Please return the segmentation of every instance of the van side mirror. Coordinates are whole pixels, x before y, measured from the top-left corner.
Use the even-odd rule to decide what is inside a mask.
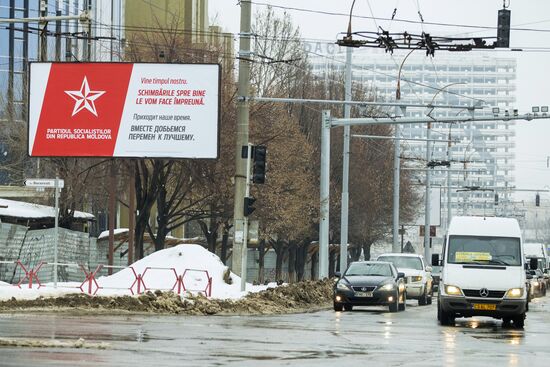
[[[538,259],[536,258],[530,258],[530,263],[529,261],[530,269],[532,270],[536,270],[538,267]]]
[[[405,274],[402,272],[398,272],[398,274],[397,278],[400,279],[401,277],[401,279],[405,278]]]
[[[432,266],[439,266],[440,264],[439,254],[432,254],[432,260],[431,262]]]
[[[340,273],[342,272],[336,271],[334,274],[334,276],[340,278],[342,274]]]

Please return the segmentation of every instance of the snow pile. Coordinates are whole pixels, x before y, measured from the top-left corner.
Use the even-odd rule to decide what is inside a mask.
[[[158,290],[166,291],[170,290],[176,285],[174,291],[178,292],[177,278],[187,270],[182,280],[186,290],[193,294],[204,293],[210,287],[211,291],[211,297],[219,299],[238,299],[250,292],[265,290],[268,286],[255,286],[247,284],[245,293],[240,291],[240,277],[230,272],[217,256],[199,245],[191,244],[183,244],[174,247],[156,252],[138,261],[131,266],[120,271],[110,276],[104,276],[97,279],[100,288],[95,295],[102,296],[121,296],[137,294],[138,286],[135,275],[141,275],[140,291],[149,290],[153,291]],[[20,289],[5,283],[0,283],[0,301],[14,298],[19,299],[34,299],[41,296],[48,297],[55,297],[73,293],[81,293],[78,282],[72,282],[68,283],[58,282],[58,289],[53,288],[53,283],[47,283],[44,287],[28,289],[26,284]],[[95,283],[92,288],[93,293],[96,289]],[[212,279],[209,287],[208,276]],[[87,291],[88,283],[83,287]]]
[[[134,273],[143,275],[143,283],[148,289],[157,290],[172,290],[177,280],[176,275],[182,275],[188,269],[183,280],[186,289],[195,293],[206,290],[208,286],[208,276],[212,278],[211,291],[211,297],[220,299],[239,298],[245,294],[240,291],[240,277],[230,272],[232,284],[227,284],[224,278],[228,269],[217,256],[199,245],[191,244],[185,244],[156,252],[135,263],[129,268],[124,269],[113,275],[99,278],[97,283],[105,289],[100,289],[97,295],[121,295],[121,288],[128,289],[136,279]],[[258,291],[267,288],[264,286],[254,286],[247,284],[246,291]],[[137,281],[132,290],[137,293]],[[129,292],[122,292],[123,295]]]

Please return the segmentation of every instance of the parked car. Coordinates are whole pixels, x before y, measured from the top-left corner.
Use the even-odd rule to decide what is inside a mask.
[[[427,266],[422,255],[415,254],[395,253],[389,253],[378,256],[377,260],[391,262],[399,271],[405,273],[405,281],[408,298],[418,300],[418,305],[427,305],[432,303],[433,281],[431,274],[432,269],[431,266]]]
[[[407,296],[404,281],[404,274],[399,272],[391,263],[374,261],[352,262],[344,274],[335,273],[340,278],[334,286],[334,311],[341,311],[343,310],[350,311],[356,306],[382,305],[388,306],[390,312],[404,311],[406,307],[406,300]]]
[[[544,275],[540,269],[533,270],[527,270],[528,274],[531,275],[531,279],[529,281],[531,288],[531,298],[534,298],[546,296],[547,287],[546,282]]]

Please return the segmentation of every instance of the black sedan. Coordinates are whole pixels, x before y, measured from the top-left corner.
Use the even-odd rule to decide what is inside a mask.
[[[392,263],[376,261],[352,262],[344,274],[336,273],[340,278],[334,286],[334,296],[333,301],[335,311],[351,311],[354,306],[381,305],[388,306],[390,312],[405,311],[406,303],[406,291],[403,273],[399,273]]]

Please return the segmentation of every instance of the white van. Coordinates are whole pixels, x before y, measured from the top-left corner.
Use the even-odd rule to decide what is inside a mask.
[[[525,261],[520,228],[517,220],[509,218],[479,217],[454,217],[447,232],[441,260],[435,254],[432,263],[442,265],[440,285],[438,292],[438,319],[442,325],[453,325],[456,317],[487,316],[503,320],[504,326],[513,321],[515,327],[523,328],[527,304]]]
[[[547,251],[545,245],[541,243],[524,243],[524,254],[528,259],[532,258],[536,258],[539,264],[539,268],[543,271],[547,270],[549,268]]]

